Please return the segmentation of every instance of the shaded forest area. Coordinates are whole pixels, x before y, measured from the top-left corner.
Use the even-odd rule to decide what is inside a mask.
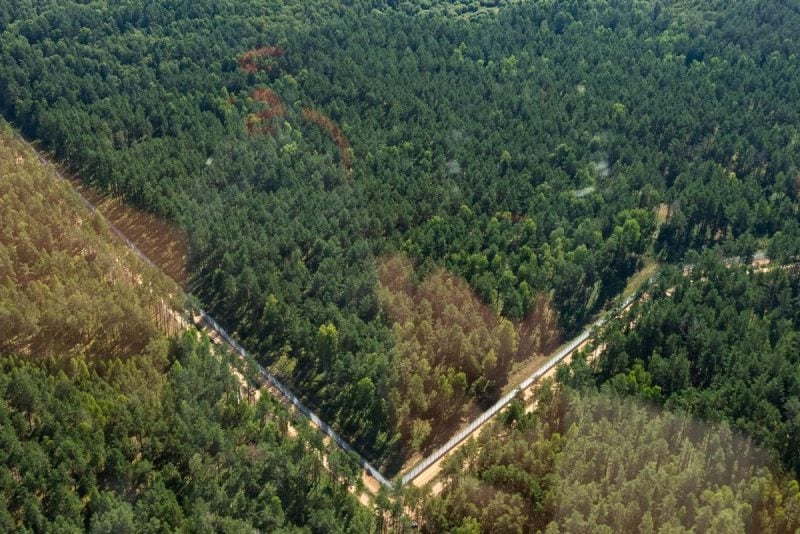
[[[112,234],[100,217],[88,211],[68,184],[59,180],[52,169],[46,169],[6,122],[0,120],[0,174],[2,181],[0,192],[0,350],[4,354],[27,354],[38,359],[80,354],[125,359],[144,350],[150,340],[173,327],[167,311],[180,308],[183,303],[179,288],[152,267],[142,265],[131,251],[113,242]]]
[[[392,472],[411,454],[434,444],[439,420],[423,410],[439,391],[404,387],[397,371],[430,356],[410,349],[392,333],[392,318],[377,296],[377,259],[404,250],[422,276],[441,267],[461,277],[499,320],[520,321],[544,301],[557,312],[560,335],[570,335],[621,289],[649,250],[661,260],[680,262],[686,250],[716,246],[725,254],[748,254],[766,240],[787,259],[798,252],[798,44],[793,38],[800,16],[792,3],[612,1],[504,3],[500,11],[470,18],[438,16],[431,1],[418,17],[410,2],[176,1],[164,4],[125,2],[109,5],[48,1],[0,6],[0,109],[28,135],[39,139],[87,182],[177,222],[190,234],[192,290],[246,345],[287,378],[319,412]],[[268,136],[249,136],[246,118],[263,110],[263,103],[248,97],[260,86],[284,102],[283,122]],[[314,109],[331,120],[353,151],[349,181],[328,132],[303,119],[303,109]],[[653,210],[662,203],[669,205],[669,218],[658,230]],[[270,47],[283,53],[250,58],[245,51]],[[402,426],[418,419],[416,434]],[[455,365],[453,378],[470,364]]]

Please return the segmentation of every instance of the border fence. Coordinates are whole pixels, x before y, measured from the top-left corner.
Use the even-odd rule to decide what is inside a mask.
[[[279,380],[259,363],[211,317],[200,309],[199,313],[205,323],[219,335],[232,349],[244,358],[252,360],[257,366],[259,373],[302,413],[306,417],[316,425],[340,447],[347,452],[357,456],[360,464],[369,474],[385,486],[391,486],[391,482],[387,479],[374,467],[356,451],[325,422],[303,404],[301,400],[294,394]]]

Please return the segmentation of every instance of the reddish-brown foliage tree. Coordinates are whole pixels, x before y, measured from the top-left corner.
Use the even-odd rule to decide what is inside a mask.
[[[254,73],[260,70],[267,72],[272,69],[270,64],[261,61],[262,58],[271,58],[275,59],[280,58],[284,55],[284,49],[277,46],[266,46],[253,49],[246,52],[239,57],[239,66],[245,71],[249,73]]]
[[[317,125],[329,134],[338,148],[345,174],[349,179],[352,169],[352,150],[346,137],[339,127],[328,117],[316,110],[306,107],[303,111],[303,117],[307,120]]]
[[[516,324],[498,315],[496,311],[480,300],[465,280],[441,268],[418,280],[413,265],[405,255],[399,255],[379,260],[377,267],[379,284],[376,291],[381,305],[393,323],[395,373],[391,390],[388,396],[396,427],[414,452],[425,446],[433,444],[454,430],[464,416],[480,409],[473,401],[493,402],[507,383],[515,363],[542,364],[544,356],[557,348],[559,335],[555,313],[546,297],[537,298],[525,320]]]

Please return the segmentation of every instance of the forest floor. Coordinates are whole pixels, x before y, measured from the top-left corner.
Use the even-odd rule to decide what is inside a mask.
[[[500,397],[508,393],[529,376],[530,376],[538,369],[548,361],[547,355],[536,355],[514,366],[506,384],[501,390]]]
[[[658,226],[664,224],[668,219],[670,212],[670,208],[669,204],[665,203],[660,203],[655,207],[656,222]]]
[[[635,273],[630,277],[626,286],[621,295],[622,299],[624,299],[632,295],[637,291],[651,278],[655,275],[660,265],[658,262],[651,258],[645,257],[643,266]]]

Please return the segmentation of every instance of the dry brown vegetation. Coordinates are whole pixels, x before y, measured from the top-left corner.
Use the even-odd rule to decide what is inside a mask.
[[[413,268],[406,256],[395,256],[381,262],[378,269],[380,284],[378,294],[385,311],[394,323],[392,329],[395,339],[395,381],[389,400],[396,418],[396,426],[414,453],[443,439],[467,417],[480,409],[479,404],[493,401],[506,381],[513,364],[549,353],[558,343],[558,331],[555,314],[544,297],[538,299],[527,318],[516,324],[498,315],[488,306],[482,303],[463,279],[443,269],[438,269],[419,282],[415,281]]]
[[[284,118],[286,114],[286,109],[280,97],[270,89],[261,87],[253,90],[250,97],[255,101],[266,104],[265,108],[246,117],[246,127],[249,134],[273,135],[277,133],[279,125],[278,120]],[[324,114],[312,108],[305,108],[302,113],[305,119],[318,126],[331,137],[338,149],[342,166],[346,177],[350,177],[352,170],[352,150],[348,140],[336,123]],[[259,71],[268,72],[273,68],[268,60],[280,59],[284,54],[283,48],[275,46],[265,46],[245,52],[239,59],[239,67],[247,73],[255,73]]]
[[[274,135],[278,132],[278,121],[284,117],[286,113],[285,107],[280,97],[271,89],[261,87],[253,89],[250,97],[255,101],[266,105],[266,107],[257,112],[248,115],[246,119],[246,127],[249,134]],[[255,73],[259,71],[269,72],[273,66],[266,60],[281,58],[285,52],[281,47],[273,46],[265,46],[245,52],[239,59],[239,67],[247,73]]]
[[[247,51],[239,57],[239,65],[241,69],[249,73],[255,73],[261,70],[267,72],[273,67],[267,62],[263,60],[268,58],[275,59],[282,58],[285,52],[282,47],[274,46],[264,46]]]
[[[278,121],[285,116],[286,111],[282,101],[278,95],[273,91],[267,88],[255,88],[251,95],[253,100],[267,105],[267,107],[255,113],[248,115],[246,122],[247,131],[251,134],[259,133],[264,135],[269,134],[273,135],[277,133]]]
[[[332,139],[338,148],[342,165],[346,176],[349,178],[352,171],[352,150],[346,137],[339,127],[328,117],[316,110],[309,108],[303,109],[303,117],[323,129]]]

